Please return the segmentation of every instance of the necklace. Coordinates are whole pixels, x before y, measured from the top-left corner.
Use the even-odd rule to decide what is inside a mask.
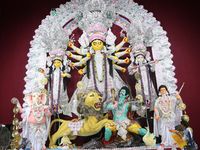
[[[39,105],[36,101],[36,106],[39,107],[40,107],[44,104],[41,102],[39,102]]]
[[[160,96],[158,99],[158,104],[160,109],[163,114],[167,116],[170,112],[171,114],[171,102],[169,102],[169,111],[167,112],[166,113],[162,107],[161,108],[160,100]],[[169,98],[171,97],[167,96],[168,97],[168,101],[171,99]],[[165,106],[166,106],[166,105],[165,104]]]
[[[44,109],[43,111],[42,107],[35,107],[35,105],[32,105],[32,109],[34,116],[35,120],[36,118],[37,123],[41,123],[41,122],[43,119],[44,113]],[[41,111],[38,109],[41,108]]]
[[[115,114],[118,118],[122,116],[126,107],[126,104],[124,104],[121,111],[120,109],[119,111],[119,107],[117,110],[116,108],[116,113]]]
[[[96,57],[93,57],[94,61],[94,65],[95,75],[98,81],[101,82],[104,80],[105,74],[105,56],[103,54],[103,75],[102,80],[99,80],[97,73],[96,63],[95,58]]]
[[[105,97],[103,101],[104,103],[107,99],[107,64],[106,59],[106,55],[104,52],[103,57],[104,55],[103,59],[104,57],[103,62],[105,62],[104,67],[105,65],[105,71],[102,73],[106,74],[105,79],[105,84],[104,89],[105,93]],[[99,92],[100,94],[100,91],[98,89],[95,78],[96,73],[95,72],[94,67],[95,69],[94,65],[94,61],[92,61],[93,76],[95,90]],[[93,53],[91,56],[91,60],[92,58],[94,60],[93,56],[94,57]]]

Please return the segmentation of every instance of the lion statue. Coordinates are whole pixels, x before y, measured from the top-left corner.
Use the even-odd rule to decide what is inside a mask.
[[[49,137],[50,141],[49,147],[54,148],[58,147],[55,144],[58,138],[62,137],[65,132],[69,138],[70,139],[75,139],[77,134],[77,136],[88,136],[96,134],[106,125],[111,125],[115,123],[113,121],[108,119],[107,116],[103,116],[103,108],[102,104],[103,104],[102,98],[95,90],[89,89],[82,94],[80,94],[76,97],[79,99],[79,104],[77,108],[77,111],[84,116],[84,119],[80,120],[75,120],[74,123],[78,121],[82,121],[82,125],[76,135],[72,134],[74,133],[69,126],[71,126],[69,124],[73,123],[73,120],[68,121],[60,119],[56,119],[51,122],[50,129],[51,131],[51,128],[54,122],[62,122],[62,123],[57,132],[52,135],[52,137],[51,138],[49,133]]]

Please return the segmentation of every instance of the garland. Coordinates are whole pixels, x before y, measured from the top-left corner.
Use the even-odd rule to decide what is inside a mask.
[[[96,91],[100,93],[96,85],[95,75],[94,68],[94,58],[93,60],[94,55],[93,57],[94,54],[91,55],[92,60],[92,64],[93,74],[94,86]]]
[[[95,70],[96,68],[95,60],[94,55],[93,53],[91,57],[92,61],[92,65],[93,73],[94,86],[96,91],[100,93],[98,89],[96,83],[96,81],[95,76],[99,82],[102,82],[105,76],[105,84],[104,88],[105,94],[106,95],[104,101],[103,101],[104,103],[107,99],[107,66],[106,59],[106,55],[104,52],[103,57],[103,68],[104,66],[103,73],[103,77],[102,81],[99,80],[97,75],[97,71]]]
[[[103,54],[103,75],[102,80],[99,80],[97,73],[96,64],[95,57],[93,57],[94,66],[93,66],[95,73],[95,75],[98,81],[101,82],[104,80],[105,74],[105,56]]]
[[[38,113],[39,111],[39,109],[37,109],[41,107],[39,107],[35,108],[35,105],[32,105],[32,109],[35,120],[36,118],[37,123],[41,123],[41,121],[43,120],[44,112],[43,108],[41,114],[40,112],[41,116],[37,116],[35,113],[35,110],[36,108]]]
[[[52,77],[53,81],[52,79],[51,90],[51,103],[52,107],[51,108],[53,114],[55,112],[53,106],[54,108],[53,99],[54,101],[53,96],[53,87],[54,81],[53,83],[54,79],[54,72],[52,73]],[[59,85],[58,94],[57,103],[56,110],[56,114],[58,112],[58,108],[60,96],[60,92],[61,78],[61,74],[59,69],[59,83],[58,87]]]
[[[169,105],[169,111],[167,113],[165,112],[164,111],[161,107],[160,102],[160,96],[158,99],[158,104],[160,109],[163,114],[167,116],[170,112],[171,114],[171,105]],[[167,95],[168,99],[169,101],[170,99],[169,95],[168,97]]]

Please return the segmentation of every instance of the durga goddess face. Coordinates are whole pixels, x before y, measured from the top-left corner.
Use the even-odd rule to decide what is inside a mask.
[[[96,40],[92,41],[92,42],[91,46],[92,44],[92,49],[96,51],[97,50],[101,50],[103,47],[103,42],[100,40]]]

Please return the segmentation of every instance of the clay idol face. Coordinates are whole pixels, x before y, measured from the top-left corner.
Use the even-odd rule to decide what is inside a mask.
[[[54,61],[54,66],[57,67],[61,67],[59,66],[63,63],[61,61],[57,60]]]
[[[139,62],[143,62],[144,58],[144,56],[142,55],[138,55],[136,58],[137,61]]]
[[[93,50],[97,51],[95,50],[101,50],[103,47],[103,42],[100,40],[95,40],[92,42],[92,46]]]
[[[167,93],[167,91],[165,87],[164,87],[160,89],[160,93],[163,95]]]

